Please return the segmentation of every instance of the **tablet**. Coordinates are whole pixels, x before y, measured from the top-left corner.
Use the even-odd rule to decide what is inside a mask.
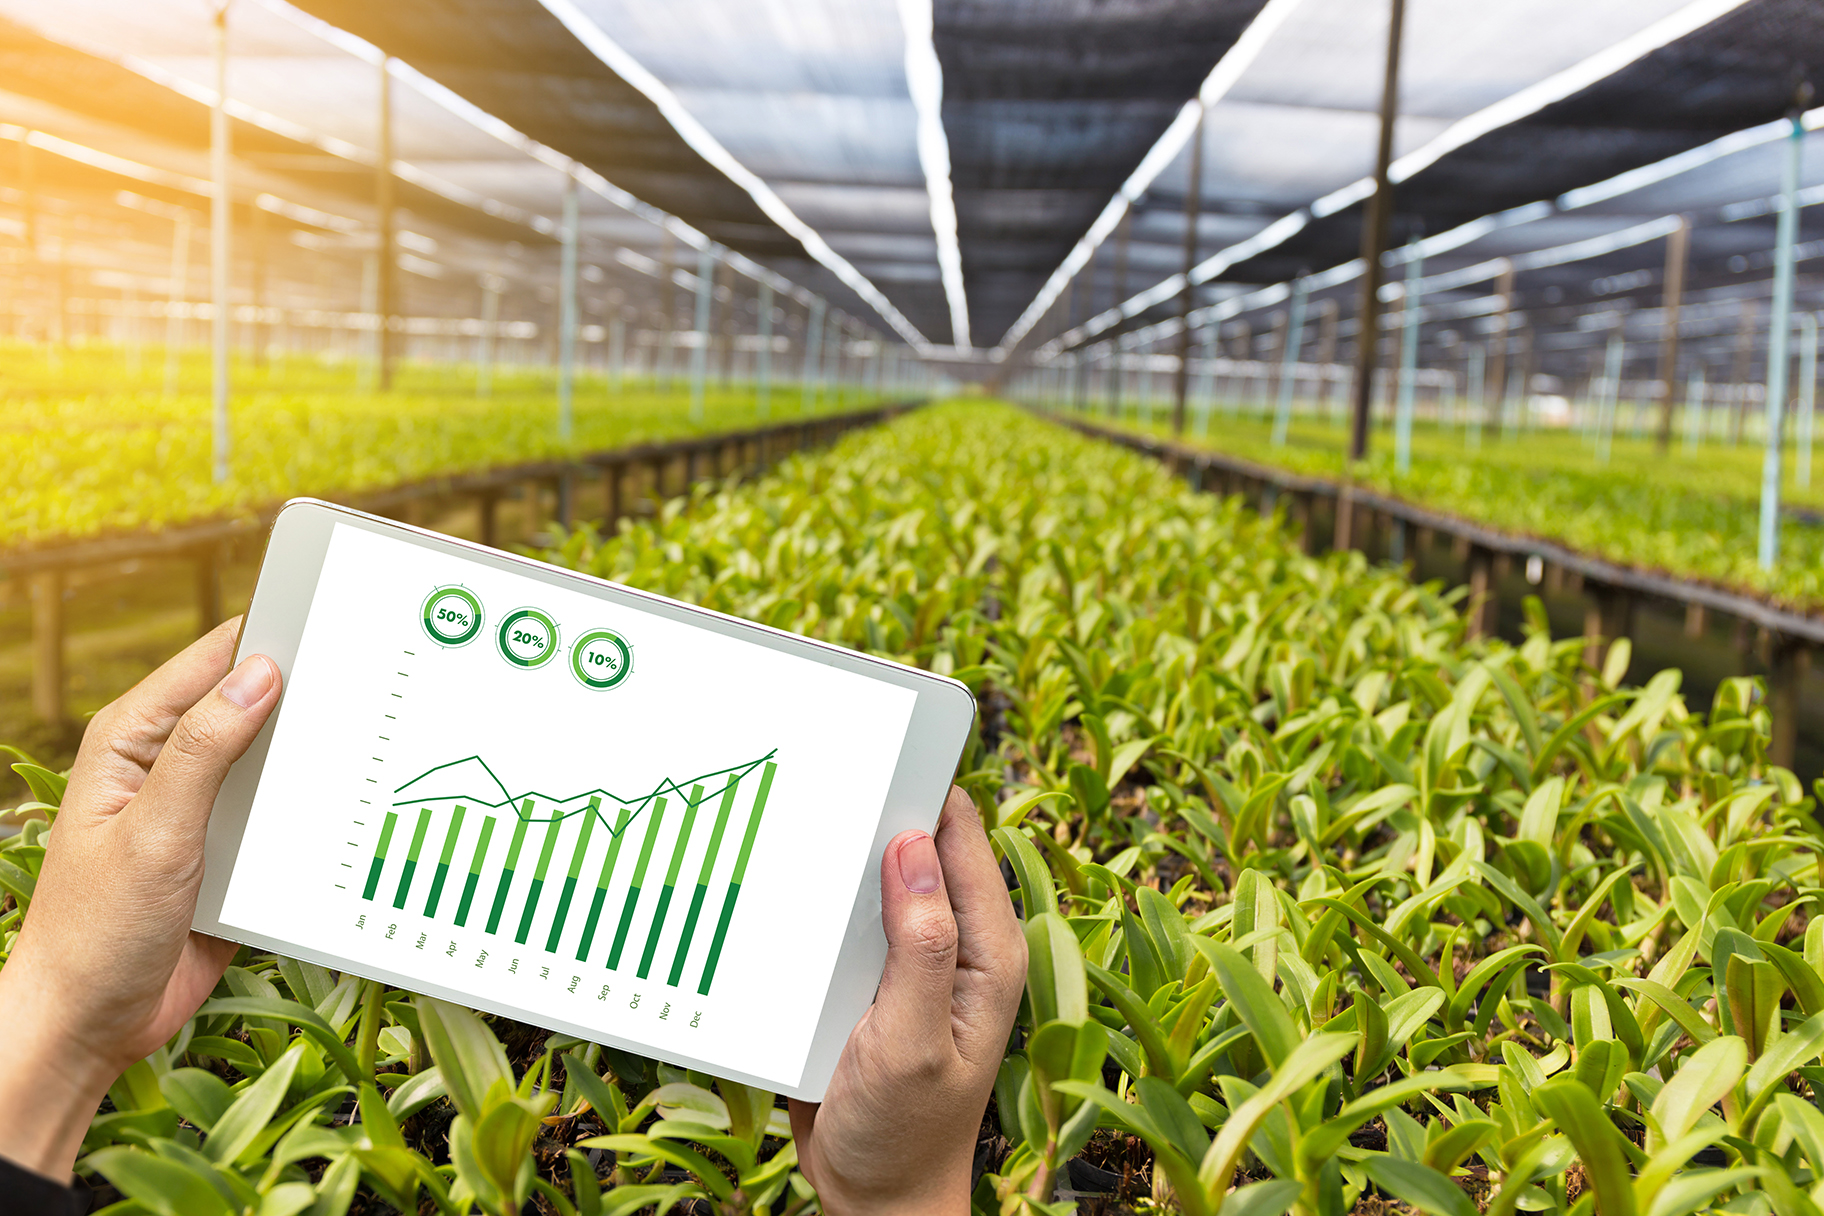
[[[196,930],[793,1096],[820,1100],[848,1035],[873,998],[885,960],[878,874],[886,843],[906,828],[933,829],[975,716],[972,695],[957,681],[328,503],[296,499],[278,513],[235,655],[268,654],[285,677],[277,711],[224,783],[209,824]]]

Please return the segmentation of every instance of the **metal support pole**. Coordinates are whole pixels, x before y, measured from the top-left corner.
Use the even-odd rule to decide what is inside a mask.
[[[1689,220],[1681,215],[1677,228],[1667,238],[1658,380],[1664,394],[1662,402],[1658,444],[1661,453],[1669,451],[1677,402],[1677,366],[1679,350],[1679,319],[1688,257],[1690,226]]]
[[[1686,431],[1685,436],[1685,449],[1688,455],[1696,452],[1707,428],[1707,400],[1708,392],[1705,380],[1705,368],[1700,364],[1692,373],[1686,385],[1685,394]]]
[[[820,373],[820,380],[830,386],[829,409],[840,408],[842,396],[842,379],[843,331],[839,314],[834,310],[829,310],[826,315],[827,332],[824,338],[824,349],[825,367]]]
[[[755,371],[756,375],[756,401],[758,417],[763,421],[770,417],[770,382],[771,378],[773,290],[768,282],[759,283],[757,299],[757,325],[759,348],[756,353]]]
[[[821,297],[813,296],[807,320],[802,375],[802,393],[801,412],[807,414],[814,412],[818,388],[817,379],[820,372],[825,302]]]
[[[1298,359],[1302,347],[1309,291],[1308,280],[1302,277],[1294,281],[1290,310],[1290,315],[1282,352],[1276,411],[1272,437],[1273,447],[1282,447],[1286,444],[1296,387],[1296,374]]]
[[[1790,115],[1787,154],[1782,170],[1782,187],[1777,229],[1765,414],[1766,431],[1760,509],[1758,564],[1764,569],[1773,569],[1778,559],[1782,459],[1783,415],[1789,380],[1792,299],[1798,214],[1798,186],[1805,128],[1797,110]]]
[[[476,390],[478,397],[487,398],[491,392],[492,369],[498,325],[501,280],[494,274],[483,274],[482,279],[483,292],[481,331],[477,340],[477,373]]]
[[[227,1],[219,0],[212,15],[217,94],[211,112],[210,158],[212,181],[211,239],[212,353],[212,479],[218,484],[227,480],[230,472],[231,440],[229,421],[230,259],[231,198],[229,176],[229,130],[226,111],[227,79]]]
[[[181,313],[187,294],[187,283],[190,246],[192,242],[192,226],[188,210],[180,213],[174,225],[171,268],[168,296],[165,345],[164,396],[173,398],[179,390],[181,366],[180,354],[183,336],[183,319]]]
[[[577,283],[578,279],[578,187],[574,176],[566,174],[563,188],[559,304],[558,436],[561,443],[569,443],[573,435],[575,356],[578,315]]]
[[[1365,459],[1368,453],[1372,403],[1379,338],[1379,291],[1383,281],[1382,255],[1387,243],[1392,217],[1392,186],[1389,176],[1398,103],[1398,86],[1405,0],[1390,0],[1374,190],[1365,213],[1362,232],[1362,254],[1365,264],[1360,297],[1350,456],[1352,460]]]
[[[618,313],[610,319],[609,328],[611,379],[614,390],[618,393],[624,388],[625,378],[625,318]]]
[[[378,325],[375,341],[379,391],[388,392],[392,387],[394,347],[391,335],[392,322],[396,308],[396,242],[394,204],[393,147],[391,117],[390,56],[380,62],[377,122],[377,151],[375,184],[378,233],[376,272],[376,310]]]
[[[1200,106],[1197,123],[1192,138],[1188,171],[1188,188],[1185,205],[1184,262],[1184,284],[1180,295],[1179,310],[1178,360],[1174,378],[1173,434],[1183,436],[1186,418],[1186,403],[1189,381],[1189,360],[1192,342],[1189,314],[1194,304],[1195,289],[1190,277],[1198,259],[1198,226],[1201,207],[1201,186],[1206,108]]]
[[[1118,308],[1125,298],[1128,280],[1129,252],[1133,212],[1131,206],[1124,214],[1119,226],[1115,252],[1112,307]],[[1111,337],[1111,369],[1108,413],[1111,418],[1120,416],[1123,372],[1119,334]]]
[[[664,232],[661,248],[661,323],[659,361],[657,376],[659,390],[669,395],[674,389],[673,371],[675,354],[674,336],[676,321],[675,278],[674,257],[675,235],[667,228]]]
[[[1603,384],[1599,399],[1596,447],[1596,460],[1602,464],[1609,464],[1621,376],[1625,351],[1623,339],[1617,331],[1611,336],[1607,346]]]
[[[1400,379],[1396,404],[1396,471],[1401,474],[1411,473],[1411,444],[1416,383],[1419,324],[1420,280],[1424,264],[1415,241],[1408,249],[1409,255],[1401,312],[1401,354]]]
[[[1468,372],[1468,416],[1466,424],[1466,446],[1472,451],[1480,447],[1486,404],[1486,377],[1487,349],[1485,344],[1478,344],[1470,349]]]
[[[1798,443],[1796,477],[1798,488],[1805,489],[1810,487],[1819,337],[1818,316],[1814,313],[1802,313],[1797,318],[1801,334],[1799,351],[1800,363],[1797,409],[1797,439]]]
[[[1515,270],[1511,262],[1506,262],[1497,279],[1496,293],[1500,300],[1495,333],[1491,339],[1493,362],[1486,379],[1486,396],[1493,410],[1484,421],[1489,430],[1499,430],[1502,424],[1503,407],[1508,385],[1507,365],[1511,325],[1511,313],[1515,289]]]
[[[708,351],[710,336],[710,316],[714,285],[714,259],[710,249],[706,244],[699,252],[696,277],[694,325],[696,341],[692,351],[690,397],[690,420],[697,425],[704,420]]]

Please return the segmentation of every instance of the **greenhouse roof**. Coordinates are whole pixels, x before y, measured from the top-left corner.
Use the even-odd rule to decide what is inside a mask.
[[[407,210],[447,236],[439,257],[466,275],[487,270],[501,241],[519,241],[527,266],[545,267],[565,169],[583,166],[585,251],[636,279],[699,232],[920,347],[1060,350],[1157,323],[1173,310],[1183,268],[1191,138],[1199,95],[1207,104],[1197,237],[1199,306],[1236,309],[1237,292],[1347,265],[1358,247],[1363,179],[1372,169],[1385,38],[1384,7],[1350,0],[704,0],[398,0],[382,5],[341,0],[233,0],[230,81],[240,179],[280,198],[370,224],[380,53],[393,55],[395,149]],[[1765,138],[1727,157],[1691,151],[1780,117],[1800,75],[1824,76],[1824,31],[1803,0],[1533,0],[1494,6],[1462,0],[1408,0],[1396,153],[1396,239],[1463,232],[1464,223],[1538,203],[1427,259],[1427,274],[1623,232],[1679,210],[1698,213],[1693,275],[1722,281],[1766,246],[1770,219],[1721,210],[1771,193],[1777,157]],[[0,120],[200,179],[213,71],[206,7],[195,0],[0,0],[14,67]],[[1647,239],[1577,260],[1577,282],[1635,272],[1659,256]],[[1619,183],[1611,198],[1580,200],[1575,191],[1685,152],[1701,162],[1659,182]]]

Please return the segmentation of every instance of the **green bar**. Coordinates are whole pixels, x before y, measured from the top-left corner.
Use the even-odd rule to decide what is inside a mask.
[[[516,943],[525,944],[537,903],[539,899],[563,819],[554,813],[549,822],[545,839],[515,937]]]
[[[574,851],[546,945],[547,952],[555,953],[577,884],[578,878],[602,798],[592,797],[585,813],[580,836]]]
[[[403,909],[432,813],[432,809],[428,805],[421,808],[407,857],[396,892],[394,907]]]
[[[397,814],[390,811],[386,813],[381,835],[371,865],[364,891],[363,899],[373,900],[383,867],[388,847],[397,822]]]
[[[464,927],[478,883],[480,868],[497,820],[490,816],[484,818],[483,828],[475,849],[454,923],[459,927]]]
[[[667,874],[649,931],[637,974],[640,979],[647,979],[685,853],[698,808],[703,796],[703,786],[694,785],[687,806],[686,815],[680,828]]]
[[[700,994],[707,994],[710,989],[739,892],[776,769],[776,765],[769,761],[764,768],[760,786],[731,879],[728,891],[698,990]]]
[[[424,914],[428,917],[435,915],[464,818],[466,809],[461,803],[454,806],[454,818],[448,830],[434,877]]]
[[[641,891],[644,878],[663,818],[666,800],[658,797],[655,801],[653,813],[649,820],[640,854],[627,896],[607,965],[611,970],[617,967],[624,947],[626,938]]]
[[[526,798],[518,811],[518,819],[485,930],[491,934],[496,932],[510,886],[515,875],[517,862],[527,829],[534,800]]]
[[[707,886],[732,809],[736,795],[739,777],[731,777],[723,793],[709,844],[699,871],[699,876],[668,979],[670,986],[678,985],[707,891]]]
[[[624,806],[620,811],[614,828],[608,853],[603,864],[576,956],[579,961],[585,960],[589,952],[605,897],[624,837],[624,832],[632,813]]]

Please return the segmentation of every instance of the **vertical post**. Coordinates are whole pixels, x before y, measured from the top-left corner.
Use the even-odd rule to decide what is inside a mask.
[[[481,279],[483,289],[481,331],[477,340],[477,372],[476,391],[478,397],[485,398],[491,394],[492,369],[498,324],[502,280],[497,276],[488,272]]]
[[[1498,430],[1502,424],[1503,405],[1508,385],[1507,368],[1512,306],[1515,288],[1515,268],[1511,262],[1505,262],[1496,282],[1496,293],[1499,298],[1496,331],[1491,340],[1493,363],[1486,377],[1486,396],[1493,409],[1484,421],[1489,430]]]
[[[1357,461],[1367,457],[1371,422],[1371,411],[1379,338],[1379,291],[1383,281],[1382,256],[1388,239],[1392,214],[1392,186],[1389,175],[1398,102],[1398,86],[1405,0],[1389,0],[1389,22],[1379,119],[1380,124],[1374,180],[1375,186],[1364,215],[1361,249],[1365,264],[1358,312],[1360,323],[1357,343],[1350,458]]]
[[[1178,336],[1177,363],[1174,379],[1173,434],[1183,436],[1186,420],[1186,403],[1189,381],[1189,360],[1192,341],[1189,317],[1194,301],[1195,289],[1190,277],[1197,262],[1205,117],[1208,109],[1200,105],[1197,122],[1192,138],[1185,212],[1183,284],[1179,304],[1180,331]]]
[[[770,388],[773,330],[772,332],[773,290],[770,283],[763,281],[759,284],[757,296],[757,325],[759,348],[756,353],[755,371],[756,375],[756,400],[758,417],[764,421],[770,416]]]
[[[669,394],[673,389],[673,362],[675,355],[675,343],[674,338],[676,309],[674,267],[675,237],[668,227],[664,232],[661,248],[661,326],[658,376],[660,391]]]
[[[64,655],[64,572],[58,568],[34,573],[30,579],[32,606],[32,701],[34,714],[40,720],[54,727],[62,727],[66,720]]]
[[[802,375],[802,390],[801,413],[809,414],[815,409],[817,390],[817,379],[821,366],[821,350],[825,303],[821,297],[813,296],[807,319]]]
[[[1795,764],[1798,720],[1801,708],[1803,683],[1811,665],[1811,647],[1799,640],[1779,635],[1770,647],[1769,702],[1772,730],[1768,757],[1771,763],[1789,769]]]
[[[1401,354],[1400,377],[1396,406],[1396,470],[1401,474],[1411,473],[1411,443],[1416,383],[1419,324],[1420,282],[1423,266],[1419,244],[1415,241],[1408,245],[1408,258],[1401,312]]]
[[[181,313],[187,294],[188,261],[192,235],[190,212],[185,210],[179,213],[174,226],[171,268],[168,293],[164,378],[164,396],[173,398],[179,390],[181,366],[180,356],[183,334],[183,320]]]
[[[1509,396],[1515,405],[1512,410],[1503,409],[1502,439],[1512,439],[1527,419],[1529,408],[1529,396],[1535,356],[1535,327],[1531,325],[1525,313],[1514,314],[1515,327],[1520,330],[1519,374],[1508,379]]]
[[[1729,442],[1733,445],[1740,443],[1744,433],[1747,409],[1747,379],[1754,346],[1754,331],[1758,318],[1758,300],[1741,300],[1732,374],[1733,383],[1731,387],[1734,409]]]
[[[251,231],[250,244],[252,279],[251,302],[254,312],[254,320],[250,327],[252,364],[256,368],[264,370],[267,364],[267,349],[270,343],[268,330],[264,317],[267,295],[266,268],[267,252],[267,210],[256,201],[251,210]]]
[[[1320,318],[1318,346],[1315,359],[1319,370],[1318,398],[1317,407],[1325,423],[1330,422],[1331,384],[1330,373],[1335,362],[1340,314],[1340,308],[1336,300],[1328,299],[1320,303],[1319,310]]]
[[[1470,349],[1468,372],[1468,417],[1466,421],[1466,446],[1471,450],[1477,450],[1480,446],[1486,403],[1486,376],[1487,348],[1485,344],[1477,344]]]
[[[693,424],[701,424],[704,420],[711,305],[714,292],[714,257],[707,242],[699,251],[696,278],[694,327],[696,338],[691,361],[690,406],[690,419]]]
[[[395,292],[396,270],[393,157],[391,117],[390,57],[383,57],[379,67],[375,193],[378,228],[378,242],[375,285],[376,312],[378,323],[375,346],[379,391],[388,393],[392,387],[394,353],[391,328],[396,306]]]
[[[219,484],[229,478],[231,450],[229,422],[230,260],[230,234],[229,131],[226,109],[228,51],[227,46],[227,0],[217,0],[213,15],[216,96],[211,112],[210,158],[212,181],[211,243],[212,347],[212,480]]]
[[[1623,339],[1618,329],[1610,338],[1606,351],[1603,385],[1599,398],[1596,446],[1597,463],[1609,464],[1618,397],[1625,350]]]
[[[1660,354],[1657,378],[1663,393],[1658,443],[1661,453],[1669,451],[1677,402],[1676,374],[1679,350],[1679,322],[1688,256],[1690,223],[1687,217],[1680,216],[1678,226],[1668,235],[1665,261]]]
[[[1777,564],[1782,464],[1783,414],[1789,382],[1795,245],[1798,216],[1798,186],[1805,131],[1800,114],[1796,106],[1790,115],[1786,157],[1782,169],[1782,187],[1777,228],[1765,415],[1766,429],[1760,509],[1759,562],[1762,569],[1772,569]]]
[[[1692,373],[1686,385],[1686,422],[1685,449],[1688,455],[1695,453],[1704,435],[1707,419],[1707,386],[1705,382],[1705,367],[1700,364]]]
[[[1123,215],[1118,231],[1115,258],[1112,308],[1119,308],[1126,296],[1132,219],[1131,205]],[[1117,334],[1110,339],[1111,359],[1111,372],[1108,412],[1111,419],[1120,415],[1123,373],[1120,340]]]
[[[830,385],[830,409],[840,408],[842,398],[842,383],[844,334],[840,314],[832,308],[826,315],[825,356],[827,367],[820,377]]]
[[[1799,351],[1800,359],[1797,410],[1797,441],[1798,445],[1796,474],[1797,484],[1801,489],[1810,488],[1819,338],[1818,316],[1814,313],[1803,313],[1797,318],[1801,334]]]
[[[571,442],[574,426],[574,401],[575,352],[578,316],[577,282],[578,278],[579,209],[578,188],[574,175],[566,174],[563,186],[559,302],[558,438],[563,444]]]
[[[222,584],[223,545],[219,542],[204,545],[197,551],[194,564],[195,596],[198,616],[197,637],[204,636],[224,619]]]
[[[1286,444],[1296,387],[1296,376],[1298,357],[1302,347],[1309,289],[1307,279],[1301,276],[1293,285],[1290,315],[1282,350],[1277,403],[1271,443],[1275,448]]]
[[[609,323],[609,353],[611,382],[615,391],[619,392],[624,388],[625,376],[625,319],[618,308]]]

